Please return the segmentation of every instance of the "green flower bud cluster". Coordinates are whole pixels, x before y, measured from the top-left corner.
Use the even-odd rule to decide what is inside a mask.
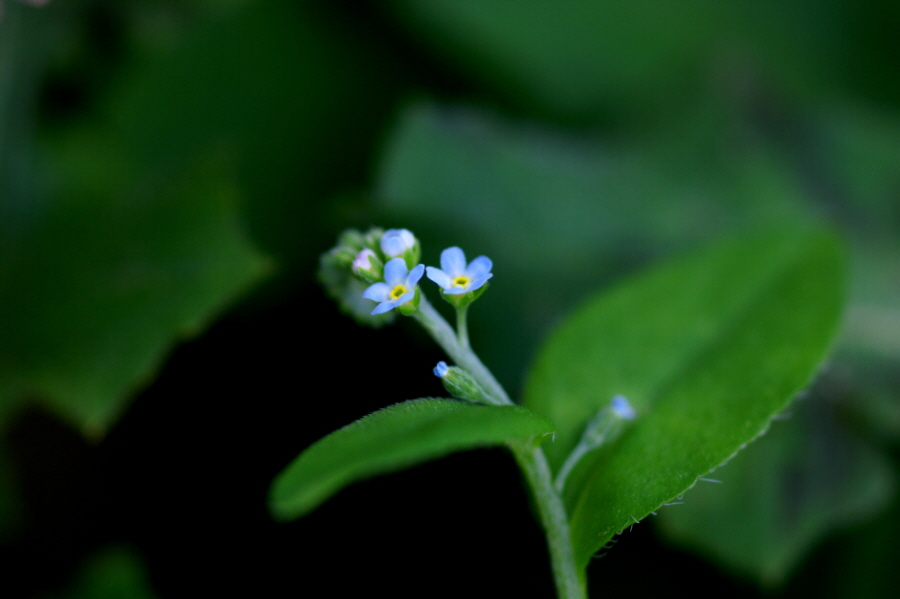
[[[361,297],[369,284],[379,280],[383,277],[385,259],[379,245],[385,232],[380,228],[373,228],[365,233],[352,229],[347,230],[339,237],[337,245],[320,258],[319,279],[328,293],[339,305],[342,311],[350,315],[360,324],[376,327],[392,322],[395,316],[391,313],[371,315],[371,302]]]

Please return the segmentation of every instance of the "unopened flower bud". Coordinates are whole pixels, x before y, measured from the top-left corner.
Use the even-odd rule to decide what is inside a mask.
[[[451,395],[459,399],[475,403],[491,404],[492,402],[485,391],[477,381],[465,370],[456,366],[449,366],[441,360],[434,369],[434,374],[441,379],[444,386]]]
[[[583,457],[593,450],[610,443],[619,437],[628,423],[636,418],[635,410],[623,395],[615,395],[607,406],[602,407],[586,425],[579,443],[571,452],[557,475],[555,485],[558,491],[562,492],[567,478],[569,474]]]
[[[386,259],[400,257],[404,258],[408,268],[412,269],[418,263],[420,255],[420,245],[413,233],[406,229],[388,229],[382,236],[380,242],[380,247]]]
[[[384,270],[384,266],[381,261],[373,250],[367,248],[360,251],[353,260],[351,266],[352,272],[367,283],[374,283],[382,279]]]

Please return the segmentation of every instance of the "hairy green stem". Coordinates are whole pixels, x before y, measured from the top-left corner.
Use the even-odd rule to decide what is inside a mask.
[[[512,405],[513,403],[503,388],[470,348],[462,345],[453,329],[428,301],[423,294],[418,308],[412,315],[429,333],[455,363],[469,372],[484,388],[496,405]]]
[[[558,599],[586,599],[586,588],[580,576],[575,561],[568,520],[562,498],[554,486],[552,473],[544,453],[540,447],[535,447],[519,442],[510,442],[510,446],[530,486],[546,536],[557,593]]]
[[[547,540],[558,599],[586,599],[586,589],[575,562],[568,520],[563,501],[554,484],[552,472],[542,449],[525,442],[511,441],[509,445],[529,484]],[[464,310],[458,311],[459,337],[422,294],[418,310],[411,314],[429,333],[457,365],[467,370],[486,391],[496,405],[514,405],[504,389],[468,346]]]
[[[467,326],[467,311],[468,307],[457,308],[457,335],[460,345],[465,349],[470,349]]]

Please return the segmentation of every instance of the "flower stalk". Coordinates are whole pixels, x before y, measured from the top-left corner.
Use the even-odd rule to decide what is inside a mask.
[[[397,312],[415,319],[457,365],[452,367],[441,361],[434,370],[451,394],[466,401],[504,406],[514,405],[508,394],[470,347],[467,323],[467,307],[484,293],[492,276],[492,261],[484,255],[467,262],[462,249],[455,247],[445,249],[440,256],[441,268],[419,265],[420,245],[414,235],[406,229],[372,230],[366,235],[349,231],[329,256],[326,265],[336,272],[344,268],[369,285],[362,294],[362,298],[377,302],[369,317],[387,317]],[[559,599],[587,599],[584,579],[575,562],[568,517],[561,493],[561,480],[555,486],[552,471],[542,449],[534,442],[510,440],[508,444],[530,487],[547,540],[557,592]],[[441,289],[441,297],[456,308],[457,326],[455,331],[435,309],[417,286],[424,273]],[[603,442],[610,434],[603,421],[591,428],[587,443]],[[327,279],[334,282],[333,296],[347,291],[336,288],[345,281],[336,275]],[[353,313],[360,319],[358,310]]]
[[[466,349],[470,349],[467,324],[467,307],[461,307],[457,309],[457,334],[458,340],[461,346]]]
[[[524,473],[532,493],[547,540],[558,599],[586,599],[586,589],[575,562],[567,514],[562,498],[554,485],[552,472],[542,449],[525,443],[511,442],[509,446]],[[489,399],[497,405],[514,405],[507,393],[471,349],[463,344],[447,322],[440,315],[423,295],[417,311],[412,315],[455,362],[469,371],[474,379],[487,391]]]
[[[471,349],[462,345],[456,333],[453,329],[431,304],[423,294],[418,309],[411,316],[422,325],[425,329],[455,363],[470,372],[475,379],[481,384],[495,405],[514,405],[504,389]]]

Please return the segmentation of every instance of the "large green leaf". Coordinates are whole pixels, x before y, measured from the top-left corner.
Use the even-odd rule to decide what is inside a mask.
[[[770,420],[810,380],[832,341],[842,301],[842,263],[837,242],[826,233],[797,230],[757,235],[725,243],[654,270],[588,303],[560,326],[539,355],[526,389],[526,406],[551,418],[557,426],[557,442],[547,447],[551,463],[558,466],[577,441],[585,422],[616,393],[626,395],[638,412],[637,422],[613,445],[595,452],[574,469],[564,493],[571,520],[576,557],[581,565],[615,533],[679,495],[765,430]]]
[[[353,482],[406,467],[453,452],[478,446],[497,445],[511,439],[539,439],[553,432],[553,425],[545,418],[519,406],[481,406],[440,399],[419,399],[388,407],[361,419],[331,434],[312,445],[290,464],[276,479],[271,490],[270,508],[276,517],[285,520],[305,515],[342,488]]]

